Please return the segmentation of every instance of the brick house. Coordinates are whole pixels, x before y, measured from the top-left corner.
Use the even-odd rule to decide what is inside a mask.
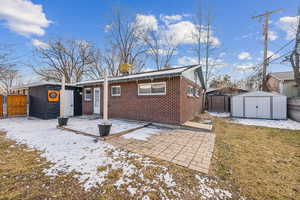
[[[193,119],[194,115],[200,112],[202,105],[202,92],[199,79],[199,66],[197,65],[175,68],[174,68],[157,71],[152,71],[123,76],[113,77],[108,78],[109,85],[108,106],[108,114],[110,118],[121,118],[173,124],[182,124],[187,121]],[[82,113],[86,115],[93,114],[102,114],[103,90],[103,79],[98,80],[94,80],[77,83],[77,85],[83,87],[82,104]]]
[[[297,96],[297,85],[294,79],[294,73],[292,72],[274,72],[276,73],[272,73],[268,74],[267,79],[267,87],[270,92],[275,92],[279,93],[288,97],[293,97]]]

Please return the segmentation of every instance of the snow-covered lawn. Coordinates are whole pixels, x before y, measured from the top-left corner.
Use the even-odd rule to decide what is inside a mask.
[[[211,185],[209,180],[199,173],[189,174],[188,170],[181,173],[188,173],[187,177],[194,179],[196,184],[194,188],[188,187],[180,177],[176,180],[177,173],[170,172],[170,167],[152,160],[149,158],[117,149],[103,141],[94,142],[92,138],[85,136],[62,130],[56,128],[57,120],[45,120],[21,118],[13,118],[9,119],[4,119],[0,120],[0,130],[6,132],[6,137],[15,141],[20,144],[25,144],[30,148],[44,152],[40,154],[53,164],[49,169],[45,169],[45,173],[50,176],[58,176],[60,171],[67,173],[75,171],[77,179],[82,182],[82,186],[88,191],[93,187],[103,187],[111,184],[124,192],[125,189],[130,195],[136,199],[146,199],[150,197],[145,194],[153,191],[158,194],[158,198],[169,200],[170,196],[180,199],[182,194],[199,195],[206,199],[212,196],[216,199],[231,198],[231,193],[226,190]],[[143,138],[134,132],[130,137],[143,139],[149,135],[156,134],[156,130],[148,128]],[[132,128],[137,125],[129,123],[123,126]],[[70,120],[71,124],[78,120]],[[86,119],[81,128],[87,123]],[[91,120],[90,124],[96,122]]]
[[[101,120],[102,119],[95,119],[85,116],[81,117],[74,117],[69,119],[68,124],[66,127],[76,130],[95,135],[99,135],[99,130],[97,124],[99,124]],[[141,123],[132,121],[128,121],[113,119],[108,120],[113,123],[111,129],[110,134],[113,134],[132,129],[136,128],[140,126],[145,125],[145,123]]]
[[[256,119],[248,119],[236,118],[232,118],[232,121],[230,122],[246,125],[250,125],[267,127],[274,128],[286,129],[295,130],[300,130],[300,123],[289,119],[287,120],[274,120]]]

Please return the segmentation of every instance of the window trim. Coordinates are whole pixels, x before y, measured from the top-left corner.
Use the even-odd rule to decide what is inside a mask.
[[[200,96],[199,91],[200,93],[200,89],[199,88],[195,88],[195,97],[199,98]]]
[[[151,83],[144,83],[138,84],[138,96],[149,96],[162,95],[166,95],[166,89],[167,91],[166,82],[153,82]],[[162,93],[152,93],[152,85],[156,85],[154,84],[163,84],[164,86],[164,92]],[[151,92],[149,93],[140,93],[140,86],[142,86],[143,85],[151,85]]]
[[[92,88],[84,88],[84,101],[92,101]],[[87,99],[86,91],[90,90],[88,91],[90,91],[90,97],[91,98]]]
[[[121,96],[121,86],[119,85],[115,85],[117,86],[111,86],[111,96]],[[120,88],[120,93],[118,94],[113,94],[113,88]]]
[[[187,96],[190,97],[194,97],[194,87],[190,85],[188,85],[187,88]],[[189,93],[189,88],[193,89],[192,90],[192,94]]]

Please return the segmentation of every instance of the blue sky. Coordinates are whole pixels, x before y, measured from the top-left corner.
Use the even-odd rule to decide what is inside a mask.
[[[174,24],[184,21],[191,21],[190,15],[194,15],[197,1],[193,0],[174,0],[170,1],[164,0],[153,0],[149,1],[135,0],[121,0],[117,1],[109,0],[91,0],[85,1],[63,0],[0,0],[0,33],[1,43],[10,44],[14,44],[17,52],[21,57],[22,62],[26,63],[32,60],[32,50],[35,48],[31,41],[38,41],[43,42],[55,37],[60,37],[68,39],[85,40],[95,43],[98,47],[103,49],[105,46],[105,35],[104,28],[109,22],[109,18],[112,7],[119,5],[128,9],[133,13],[148,16],[153,16],[157,20],[158,26],[163,23],[161,16],[172,16],[176,15],[185,16],[179,20],[171,23]],[[241,79],[251,73],[251,66],[255,66],[261,62],[262,54],[262,24],[257,20],[251,19],[251,16],[256,15],[268,10],[283,8],[284,12],[273,14],[271,17],[270,32],[271,30],[270,51],[270,55],[290,40],[292,32],[289,28],[295,21],[296,11],[299,4],[299,0],[277,0],[209,0],[208,6],[211,8],[213,15],[213,37],[217,38],[220,42],[218,53],[220,59],[224,64],[218,71],[219,74],[229,74],[235,79]],[[189,50],[192,44],[188,43],[184,43],[172,61],[173,65],[189,64],[194,60],[193,56]],[[273,64],[269,67],[268,71],[287,71],[291,70],[288,64]],[[24,71],[26,76],[32,76],[31,69],[21,64],[19,67]],[[280,52],[275,57],[283,54],[289,50],[289,46]],[[26,21],[24,30],[17,26],[22,26],[22,17]],[[151,68],[153,63],[149,62],[147,68]],[[34,24],[30,27],[30,23]]]

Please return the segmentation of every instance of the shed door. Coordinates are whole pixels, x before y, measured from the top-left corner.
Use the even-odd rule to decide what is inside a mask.
[[[65,90],[65,99],[64,112],[64,116],[67,117],[74,116],[74,96],[73,92],[75,91],[71,90]]]
[[[94,88],[94,102],[93,100],[94,104],[93,106],[94,108],[94,113],[96,114],[100,114],[100,88]]]
[[[261,118],[266,119],[271,118],[270,101],[270,97],[245,97],[245,117],[254,118]]]

